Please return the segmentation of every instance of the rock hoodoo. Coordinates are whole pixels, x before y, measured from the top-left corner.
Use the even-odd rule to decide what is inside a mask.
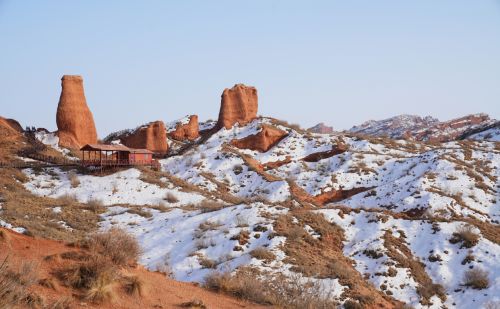
[[[177,123],[174,131],[170,132],[169,135],[172,138],[176,140],[183,141],[187,140],[192,141],[199,137],[199,132],[198,115],[190,115],[188,123]]]
[[[258,99],[257,90],[255,87],[247,86],[240,84],[236,84],[233,88],[224,90],[221,99],[221,106],[217,126],[218,129],[223,128],[230,129],[234,124],[238,123],[242,126],[247,124],[257,117],[258,105]]]
[[[166,134],[166,129],[164,123],[161,121],[156,121],[147,124],[138,128],[131,132],[116,137],[121,141],[122,144],[132,148],[147,149],[155,153],[160,154],[166,154],[168,149]]]
[[[97,143],[97,134],[93,117],[91,112],[87,105],[83,85],[83,77],[75,75],[64,75],[62,78],[62,89],[57,110],[56,120],[58,129],[59,144],[64,147],[71,148],[79,148],[86,144],[93,144]]]
[[[258,151],[263,152],[267,151],[287,136],[287,132],[281,130],[272,126],[268,125],[262,125],[261,131],[254,135],[251,135],[241,139],[232,141],[232,144],[237,147],[243,149],[249,149]]]

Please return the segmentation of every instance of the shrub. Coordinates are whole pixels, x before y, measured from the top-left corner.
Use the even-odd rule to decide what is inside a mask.
[[[275,258],[275,254],[270,251],[270,250],[263,247],[259,247],[251,251],[250,254],[253,257],[257,259],[266,260],[268,261],[276,259]]]
[[[452,238],[449,241],[454,244],[457,243],[461,242],[461,248],[470,248],[474,246],[478,243],[479,239],[479,235],[478,234],[474,232],[474,227],[470,225],[465,225],[457,228],[457,230],[452,234]]]
[[[78,289],[89,289],[96,286],[96,282],[100,280],[103,281],[114,279],[117,274],[116,266],[111,263],[110,260],[100,255],[95,254],[88,257],[80,263],[74,264],[72,266],[62,269],[56,274],[61,281],[66,285]]]
[[[198,207],[199,207],[202,213],[206,213],[221,210],[224,206],[225,205],[216,201],[210,200],[203,200],[203,201],[199,203]]]
[[[115,295],[113,289],[113,285],[114,278],[110,277],[104,275],[99,277],[94,281],[92,283],[89,288],[86,292],[84,298],[89,301],[97,303],[101,303],[107,301],[109,301],[113,299]]]
[[[167,192],[165,195],[164,200],[168,202],[169,203],[175,203],[179,202],[179,198],[178,200],[177,196],[170,192]]]
[[[98,233],[93,235],[87,240],[86,245],[90,250],[108,256],[115,265],[119,266],[123,266],[130,262],[136,262],[140,256],[141,252],[141,249],[136,239],[122,229],[113,228],[105,232]]]
[[[104,205],[102,201],[98,199],[89,199],[86,204],[86,209],[87,209],[95,213],[100,213],[104,212]]]
[[[70,171],[72,172],[69,172],[68,177],[72,188],[75,188],[79,186],[80,185],[80,181],[77,175],[74,171]]]
[[[319,283],[310,281],[304,282],[298,277],[287,278],[281,274],[273,275],[267,274],[263,276],[256,270],[248,267],[240,268],[233,276],[229,273],[213,272],[206,277],[204,283],[205,287],[213,290],[230,294],[237,297],[258,303],[272,305],[281,308],[337,308],[338,304],[330,298]]]
[[[76,202],[77,200],[75,196],[76,195],[68,194],[64,194],[56,199],[64,205],[70,205]]]
[[[184,308],[197,309],[205,309],[207,308],[204,304],[202,300],[197,299],[193,299],[193,300],[180,304],[180,307]]]
[[[124,278],[124,284],[123,286],[127,294],[135,296],[142,296],[144,291],[144,282],[137,276],[128,276]]]
[[[215,269],[217,265],[217,262],[204,256],[200,257],[199,258],[199,262],[202,267],[205,268]]]
[[[29,295],[28,288],[37,282],[37,275],[34,264],[30,263],[23,263],[18,271],[12,269],[9,264],[6,257],[4,260],[0,262],[0,309],[9,309],[14,307],[17,305],[21,305],[29,301]]]
[[[489,286],[489,282],[488,275],[487,271],[480,269],[476,268],[466,271],[464,274],[464,285],[467,286],[471,287],[475,289],[484,289],[488,287]]]

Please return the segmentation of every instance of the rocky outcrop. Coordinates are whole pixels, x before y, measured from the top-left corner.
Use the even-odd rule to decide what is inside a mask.
[[[332,147],[332,149],[328,151],[311,153],[303,158],[302,159],[303,161],[310,162],[317,162],[326,158],[327,158],[344,153],[347,149],[347,145],[343,144],[344,143],[340,143]]]
[[[13,119],[4,118],[0,116],[0,127],[6,131],[6,132],[17,133],[22,133],[23,131],[23,129],[19,122]]]
[[[474,131],[491,125],[496,121],[491,119],[487,114],[474,114],[442,122],[430,116],[424,117],[409,115],[402,115],[383,120],[377,121],[372,120],[350,129],[349,132],[378,137],[388,137],[394,139],[402,139],[419,141],[438,142],[445,142],[463,139],[464,133]]]
[[[83,85],[83,77],[75,75],[64,75],[62,78],[62,90],[57,110],[56,120],[58,129],[59,145],[69,148],[79,148],[86,144],[93,144],[97,143],[97,134],[93,116],[87,105]]]
[[[258,105],[258,100],[257,89],[254,87],[246,86],[242,84],[236,84],[233,88],[224,90],[221,99],[221,106],[218,120],[216,128],[218,129],[223,128],[229,129],[237,123],[241,126],[246,125],[257,117]]]
[[[248,149],[255,150],[261,152],[267,152],[271,148],[278,143],[287,136],[287,132],[281,130],[272,126],[268,125],[262,125],[261,131],[254,135],[250,135],[242,139],[232,141],[233,145],[241,149]]]
[[[439,123],[429,128],[425,128],[412,134],[411,135],[413,140],[436,142],[446,142],[459,139],[464,132],[474,130],[478,128],[487,126],[495,122],[486,114],[472,114],[474,115],[469,115],[459,118]]]
[[[174,130],[169,133],[169,137],[179,141],[183,141],[187,140],[192,141],[198,138],[200,134],[199,133],[198,115],[190,115],[188,123],[177,123]]]
[[[311,133],[328,134],[333,133],[333,127],[328,126],[323,123],[320,123],[308,129],[308,131],[313,132]]]
[[[167,138],[165,124],[161,121],[156,121],[147,124],[136,129],[132,131],[125,131],[120,134],[113,136],[113,140],[118,140],[124,145],[131,148],[142,149],[147,149],[157,154],[166,154],[168,150]],[[105,142],[106,141],[111,138],[106,138]]]

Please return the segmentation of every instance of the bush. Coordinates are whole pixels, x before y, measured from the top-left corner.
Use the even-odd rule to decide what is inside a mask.
[[[253,257],[257,259],[266,260],[268,261],[276,259],[275,258],[275,254],[270,251],[270,250],[263,247],[259,247],[251,251],[250,254]]]
[[[461,248],[470,248],[474,246],[478,243],[480,236],[474,232],[474,227],[470,225],[465,225],[457,228],[455,232],[452,234],[452,238],[449,241],[453,244],[461,242]]]
[[[0,309],[9,309],[19,305],[25,304],[29,299],[29,295],[28,288],[37,282],[37,275],[34,264],[28,263],[23,263],[18,271],[13,270],[9,265],[7,258],[0,262]]]
[[[193,299],[193,300],[180,304],[180,307],[184,308],[197,309],[205,309],[207,308],[204,304],[202,300],[197,299]]]
[[[215,269],[217,265],[217,262],[204,256],[200,257],[199,258],[199,262],[202,267],[205,268]]]
[[[95,252],[108,256],[115,265],[120,266],[124,266],[128,263],[131,262],[135,263],[141,255],[141,249],[136,239],[123,230],[117,228],[113,228],[107,231],[95,234],[86,241],[86,247]]]
[[[210,200],[203,200],[198,206],[200,209],[202,213],[206,213],[221,210],[224,206],[225,205],[216,201]]]
[[[98,199],[89,199],[86,204],[86,208],[94,213],[100,213],[104,212],[104,205],[102,201]]]
[[[113,289],[113,284],[114,278],[110,277],[104,275],[99,277],[94,281],[86,292],[84,296],[85,300],[97,303],[100,303],[112,300],[115,296]]]
[[[79,186],[80,185],[80,181],[77,175],[74,171],[70,171],[72,172],[69,172],[68,177],[72,188],[75,188]]]
[[[135,296],[142,296],[144,291],[144,282],[137,276],[128,276],[124,278],[124,284],[123,286],[127,294]]]
[[[233,276],[229,273],[213,272],[206,277],[204,283],[204,287],[220,292],[224,292],[240,298],[262,304],[271,305],[281,308],[311,309],[314,308],[337,308],[338,304],[330,298],[319,283],[311,281],[305,282],[298,277],[294,278],[287,278],[281,274],[261,276],[256,270],[248,267],[240,268]]]
[[[168,202],[169,203],[175,203],[179,202],[179,198],[178,200],[177,196],[170,192],[167,192],[164,198],[164,200]]]
[[[464,273],[464,285],[467,286],[471,287],[475,289],[483,289],[488,288],[489,284],[488,274],[487,271],[481,269],[475,268],[476,269],[469,270]]]

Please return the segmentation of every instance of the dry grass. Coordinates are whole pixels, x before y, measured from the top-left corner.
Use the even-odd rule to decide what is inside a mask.
[[[137,297],[142,297],[144,294],[144,281],[142,280],[137,276],[128,276],[123,278],[124,282],[123,287],[126,293]]]
[[[480,236],[476,233],[474,231],[474,227],[470,225],[465,225],[458,227],[454,233],[453,232],[452,237],[449,241],[454,244],[459,243],[461,243],[461,248],[470,248],[474,246],[478,243]]]
[[[35,265],[31,263],[23,263],[18,271],[14,269],[9,265],[7,258],[0,262],[0,309],[9,309],[19,305],[28,305],[31,301],[29,290],[27,289],[38,281]]]
[[[262,277],[257,270],[249,268],[242,268],[235,274],[215,272],[208,275],[205,279],[204,286],[212,290],[229,294],[234,296],[261,304],[272,305],[281,308],[313,309],[332,308],[337,308],[338,304],[333,300],[331,300],[328,294],[319,284],[311,281],[304,283],[298,278],[287,278],[280,274],[273,275],[265,274]]]
[[[269,261],[271,261],[275,259],[275,254],[270,251],[270,250],[263,247],[259,247],[251,251],[250,254],[253,257],[257,259]]]
[[[193,300],[186,302],[183,303],[179,305],[181,308],[196,309],[207,309],[207,307],[203,302],[202,300],[198,299],[193,299]]]
[[[217,265],[217,262],[204,256],[202,256],[198,258],[198,260],[199,264],[204,268],[215,269]]]
[[[203,200],[198,204],[198,208],[200,209],[202,213],[206,213],[221,210],[223,207],[224,209],[224,204],[221,203],[216,201],[210,200]]]
[[[85,208],[91,211],[96,214],[100,214],[104,212],[106,210],[102,201],[98,199],[91,199],[87,201],[86,206]]]
[[[478,268],[474,268],[465,272],[464,275],[463,281],[465,286],[468,286],[479,290],[483,289],[488,288],[489,285],[488,272],[484,270]]]
[[[89,249],[92,252],[96,252],[104,255],[110,258],[113,263],[118,266],[124,266],[130,263],[136,263],[141,253],[141,249],[136,239],[122,229],[113,228],[105,232],[97,233],[88,238],[84,243],[85,247]]]
[[[68,177],[72,188],[75,188],[79,186],[80,185],[80,181],[77,174],[73,171],[71,171],[68,173]]]
[[[179,201],[179,200],[176,195],[170,192],[167,192],[165,195],[164,200],[169,203],[178,203]]]
[[[85,300],[96,303],[100,303],[107,302],[113,300],[116,296],[115,292],[113,289],[114,278],[105,275],[97,278],[92,283],[86,292],[84,298]]]

